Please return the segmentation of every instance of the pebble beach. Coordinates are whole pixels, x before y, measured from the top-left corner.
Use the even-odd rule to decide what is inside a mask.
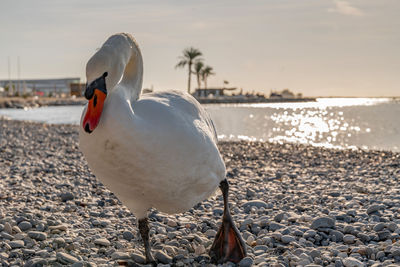
[[[237,265],[242,267],[251,266],[344,266],[348,267],[369,266],[400,266],[400,153],[387,151],[338,150],[293,144],[243,142],[221,142],[219,146],[227,167],[232,215],[247,245],[248,256]],[[4,266],[144,266],[143,246],[138,233],[136,218],[116,197],[92,175],[78,145],[78,126],[66,125],[53,125],[0,119],[0,262]],[[212,266],[208,253],[221,220],[223,209],[222,197],[219,190],[216,195],[202,202],[183,214],[169,215],[153,210],[149,212],[153,253],[159,266]],[[236,266],[227,262],[226,266]]]

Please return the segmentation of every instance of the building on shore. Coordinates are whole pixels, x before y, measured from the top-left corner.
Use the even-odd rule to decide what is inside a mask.
[[[193,94],[192,95],[196,98],[203,98],[216,97],[225,96],[225,91],[232,91],[238,89],[236,88],[226,88],[222,87],[224,88],[197,88]]]
[[[0,87],[4,87],[3,94],[5,95],[14,96],[18,95],[20,96],[28,94],[29,95],[49,96],[64,95],[70,95],[71,91],[71,84],[80,83],[80,78],[63,78],[59,79],[45,79],[13,80],[0,80]]]
[[[288,99],[303,98],[303,97],[302,93],[298,93],[296,94],[292,92],[288,89],[285,89],[281,91],[271,91],[269,98],[272,99]]]

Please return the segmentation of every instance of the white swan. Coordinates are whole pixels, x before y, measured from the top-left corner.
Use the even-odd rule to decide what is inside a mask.
[[[139,221],[139,229],[145,245],[146,261],[155,263],[150,251],[148,231],[147,212],[152,207],[167,213],[179,213],[187,210],[208,197],[220,186],[224,194],[225,208],[223,223],[210,252],[213,260],[217,262],[232,261],[237,262],[246,255],[245,246],[230,216],[227,200],[228,186],[225,177],[225,166],[217,147],[217,138],[213,124],[209,116],[199,103],[189,94],[173,91],[140,95],[142,86],[143,66],[142,56],[139,47],[131,35],[124,33],[120,33],[110,37],[88,62],[86,67],[87,85],[85,96],[89,101],[82,114],[79,137],[80,147],[91,169],[98,179],[117,195],[120,200],[135,214]]]

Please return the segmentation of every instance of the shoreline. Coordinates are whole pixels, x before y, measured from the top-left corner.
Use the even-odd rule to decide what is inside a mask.
[[[45,106],[49,106],[72,105],[83,105],[87,102],[85,98],[81,97],[75,98],[62,98],[40,97],[30,97],[26,98],[20,97],[0,97],[0,108],[19,108],[17,109],[32,108]]]
[[[7,108],[18,108],[18,109],[39,107],[46,106],[74,105],[83,105],[87,103],[87,101],[84,97],[70,98],[35,97],[30,97],[26,98],[20,97],[0,97],[0,109]],[[286,103],[309,102],[315,102],[317,98],[287,99],[261,99],[257,98],[241,99],[234,99],[228,98],[224,99],[220,98],[211,99],[207,98],[203,98],[201,99],[196,99],[202,104],[243,104],[266,103]]]
[[[247,245],[248,257],[242,266],[306,266],[397,266],[400,262],[400,153],[387,151],[337,150],[294,144],[278,144],[240,141],[236,142],[220,142],[219,147],[227,167],[227,176],[231,186],[230,194],[232,215]],[[143,248],[136,226],[136,218],[91,173],[78,147],[78,126],[66,125],[53,125],[0,119],[0,243],[0,261],[6,265],[61,264],[71,265],[78,262],[85,266],[105,266],[119,264],[141,264],[143,259]],[[169,215],[154,210],[150,211],[151,239],[158,262],[171,266],[210,266],[207,253],[221,220],[222,198],[218,192],[216,196],[202,202],[183,214]]]

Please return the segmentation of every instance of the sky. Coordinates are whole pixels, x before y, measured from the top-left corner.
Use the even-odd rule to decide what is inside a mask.
[[[87,61],[109,36],[118,32],[130,32],[140,45],[144,60],[144,88],[153,87],[156,91],[173,89],[187,90],[187,69],[174,69],[184,48],[195,47],[202,51],[205,64],[213,67],[216,75],[209,78],[208,87],[222,87],[224,79],[229,81],[229,86],[241,88],[246,92],[254,91],[269,94],[271,90],[281,90],[286,88],[306,96],[400,96],[400,0],[272,0],[257,1],[221,0],[186,1],[180,0],[135,1],[131,0],[98,1],[20,0],[0,0],[0,79],[8,79],[8,57],[11,63],[11,78],[17,78],[17,60],[19,56],[21,78],[46,78],[79,77],[85,82],[85,66]],[[192,88],[197,85],[193,77]]]

